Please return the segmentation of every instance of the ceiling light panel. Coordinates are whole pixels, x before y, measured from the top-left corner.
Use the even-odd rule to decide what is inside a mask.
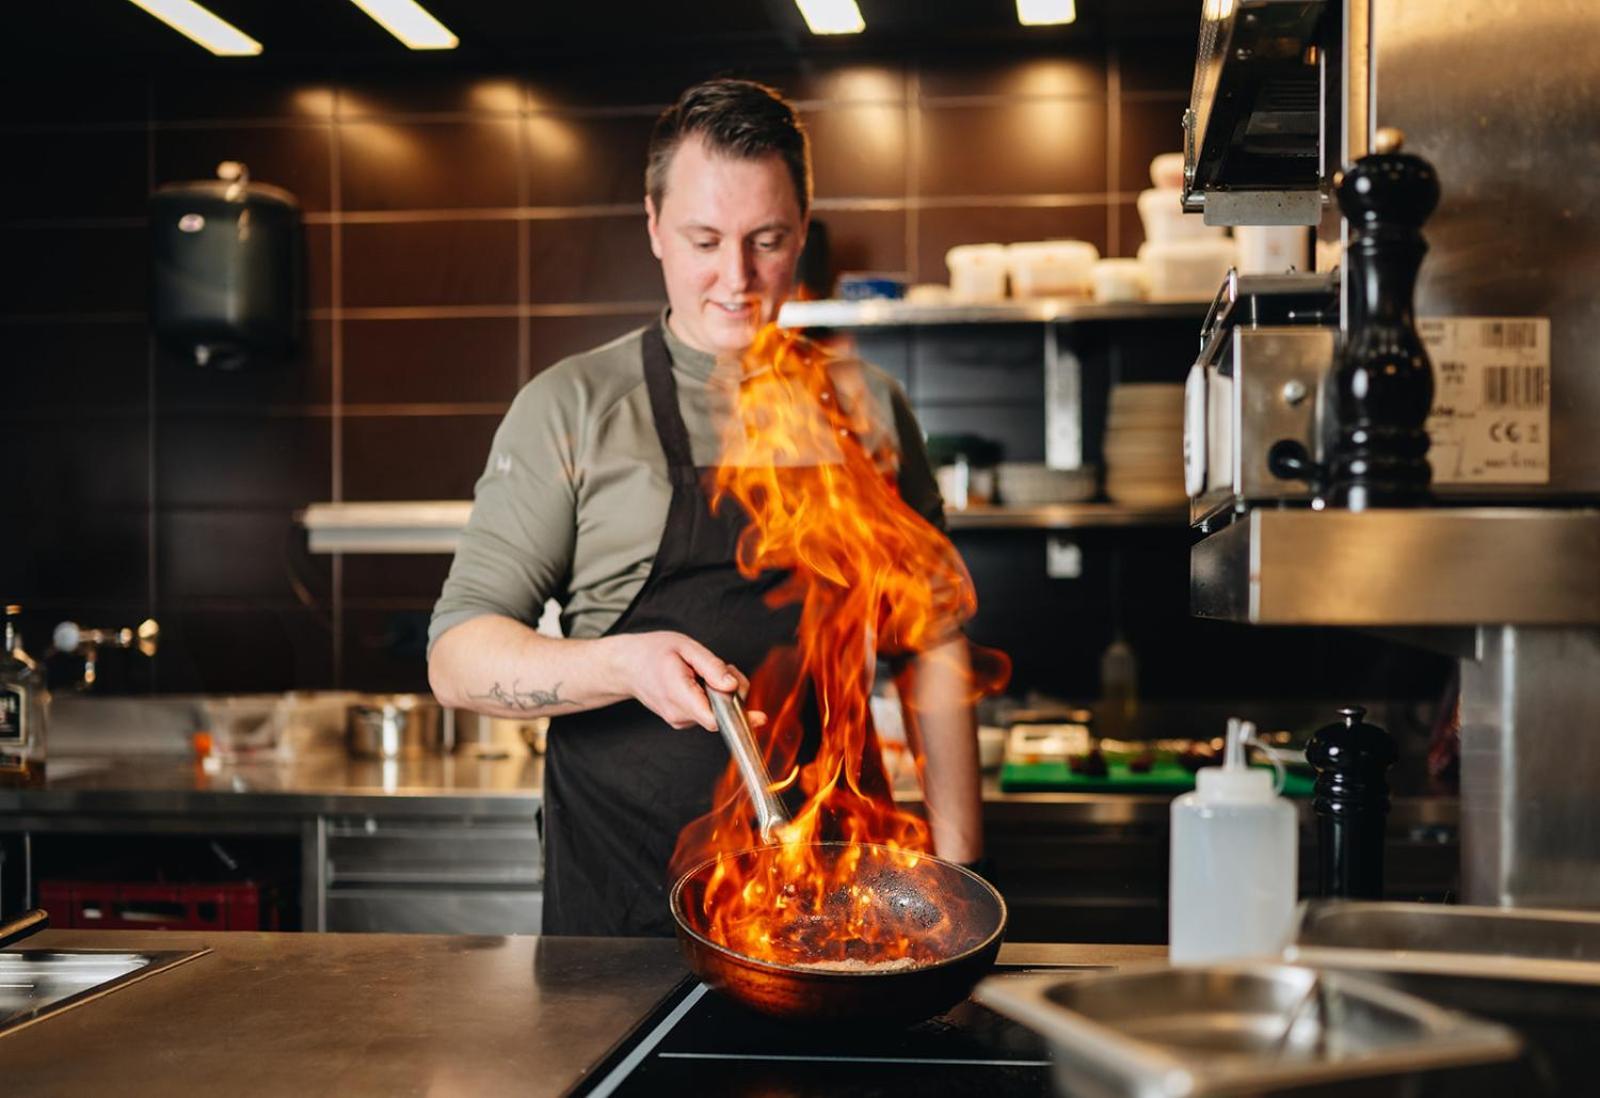
[[[352,0],[352,2],[392,35],[412,50],[429,50],[454,49],[459,43],[458,38],[435,17],[414,0]]]
[[[259,42],[192,0],[131,0],[135,5],[216,55],[221,56],[253,56],[262,53],[263,47]]]
[[[1029,26],[1060,25],[1074,22],[1076,18],[1075,0],[1017,0],[1018,19],[1021,24]]]
[[[859,33],[866,27],[856,0],[794,0],[809,28],[814,34],[823,35]]]

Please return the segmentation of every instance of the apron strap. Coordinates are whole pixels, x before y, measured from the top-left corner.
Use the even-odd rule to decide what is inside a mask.
[[[642,347],[644,374],[656,431],[664,451],[672,478],[675,482],[686,477],[692,481],[696,475],[689,437],[680,409],[670,356],[659,319],[644,330]]]

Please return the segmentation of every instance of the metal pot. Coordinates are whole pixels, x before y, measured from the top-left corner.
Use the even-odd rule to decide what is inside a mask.
[[[459,754],[488,759],[525,757],[530,751],[541,754],[548,718],[542,717],[523,719],[493,717],[463,709],[455,709],[448,714],[454,721],[454,750]]]
[[[355,757],[385,759],[415,758],[448,754],[453,747],[451,729],[447,727],[442,708],[430,697],[419,695],[389,695],[373,697],[362,703],[349,706],[347,711],[346,738],[348,752]]]

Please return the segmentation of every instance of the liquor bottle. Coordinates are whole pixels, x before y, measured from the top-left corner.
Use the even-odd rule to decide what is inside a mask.
[[[44,781],[49,698],[41,669],[22,647],[19,628],[20,606],[6,605],[2,646],[0,650],[0,787],[42,785]]]

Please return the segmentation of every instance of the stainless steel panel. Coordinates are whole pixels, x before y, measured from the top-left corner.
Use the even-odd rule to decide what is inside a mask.
[[[498,885],[538,885],[542,879],[540,838],[535,828],[520,823],[484,821],[447,825],[437,822],[344,820],[329,821],[326,840],[327,875],[329,886],[354,883],[380,883],[419,882]]]
[[[333,932],[451,934],[537,934],[541,926],[543,893],[537,889],[468,890],[457,888],[412,888],[394,887],[352,890],[333,889],[328,893],[326,929]]]
[[[1191,555],[1191,610],[1198,616],[1263,624],[1338,625],[1371,627],[1473,625],[1487,622],[1524,625],[1595,625],[1600,617],[1600,511],[1517,508],[1455,508],[1354,512],[1258,509],[1195,545]]]
[[[1247,962],[1068,977],[1057,975],[987,979],[975,993],[979,1001],[1043,1034],[1055,1048],[1059,1087],[1066,1093],[1143,1096],[1261,1093],[1282,1089],[1512,1059],[1522,1046],[1511,1030],[1446,1011],[1414,997],[1352,977],[1286,965]]]
[[[1244,499],[1301,499],[1310,497],[1310,487],[1303,482],[1286,481],[1273,475],[1267,467],[1267,452],[1281,439],[1296,439],[1305,443],[1308,453],[1315,453],[1315,393],[1334,356],[1335,332],[1325,328],[1236,329],[1233,347],[1233,422],[1237,425],[1232,439],[1233,492]]]
[[[1596,713],[1600,713],[1600,629],[1499,628],[1481,630],[1479,659],[1462,663],[1461,744],[1461,818],[1463,889],[1468,902],[1485,905],[1600,908],[1600,799],[1595,792],[1600,769],[1600,738],[1589,733]]]
[[[1600,143],[1594,118],[1600,101],[1600,7],[1591,0],[1519,0],[1501,3],[1462,3],[1457,0],[1371,0],[1372,126],[1396,126],[1406,133],[1406,149],[1433,162],[1444,190],[1440,206],[1424,229],[1430,248],[1417,289],[1418,315],[1549,316],[1552,335],[1551,480],[1549,486],[1517,486],[1517,496],[1548,494],[1600,495],[1600,345],[1600,296],[1592,292],[1599,245]]]
[[[1505,980],[1534,980],[1600,986],[1600,913],[1580,911],[1494,908],[1429,904],[1322,901],[1309,903],[1302,907],[1295,941],[1285,955],[1298,963],[1388,971],[1431,973]]]

